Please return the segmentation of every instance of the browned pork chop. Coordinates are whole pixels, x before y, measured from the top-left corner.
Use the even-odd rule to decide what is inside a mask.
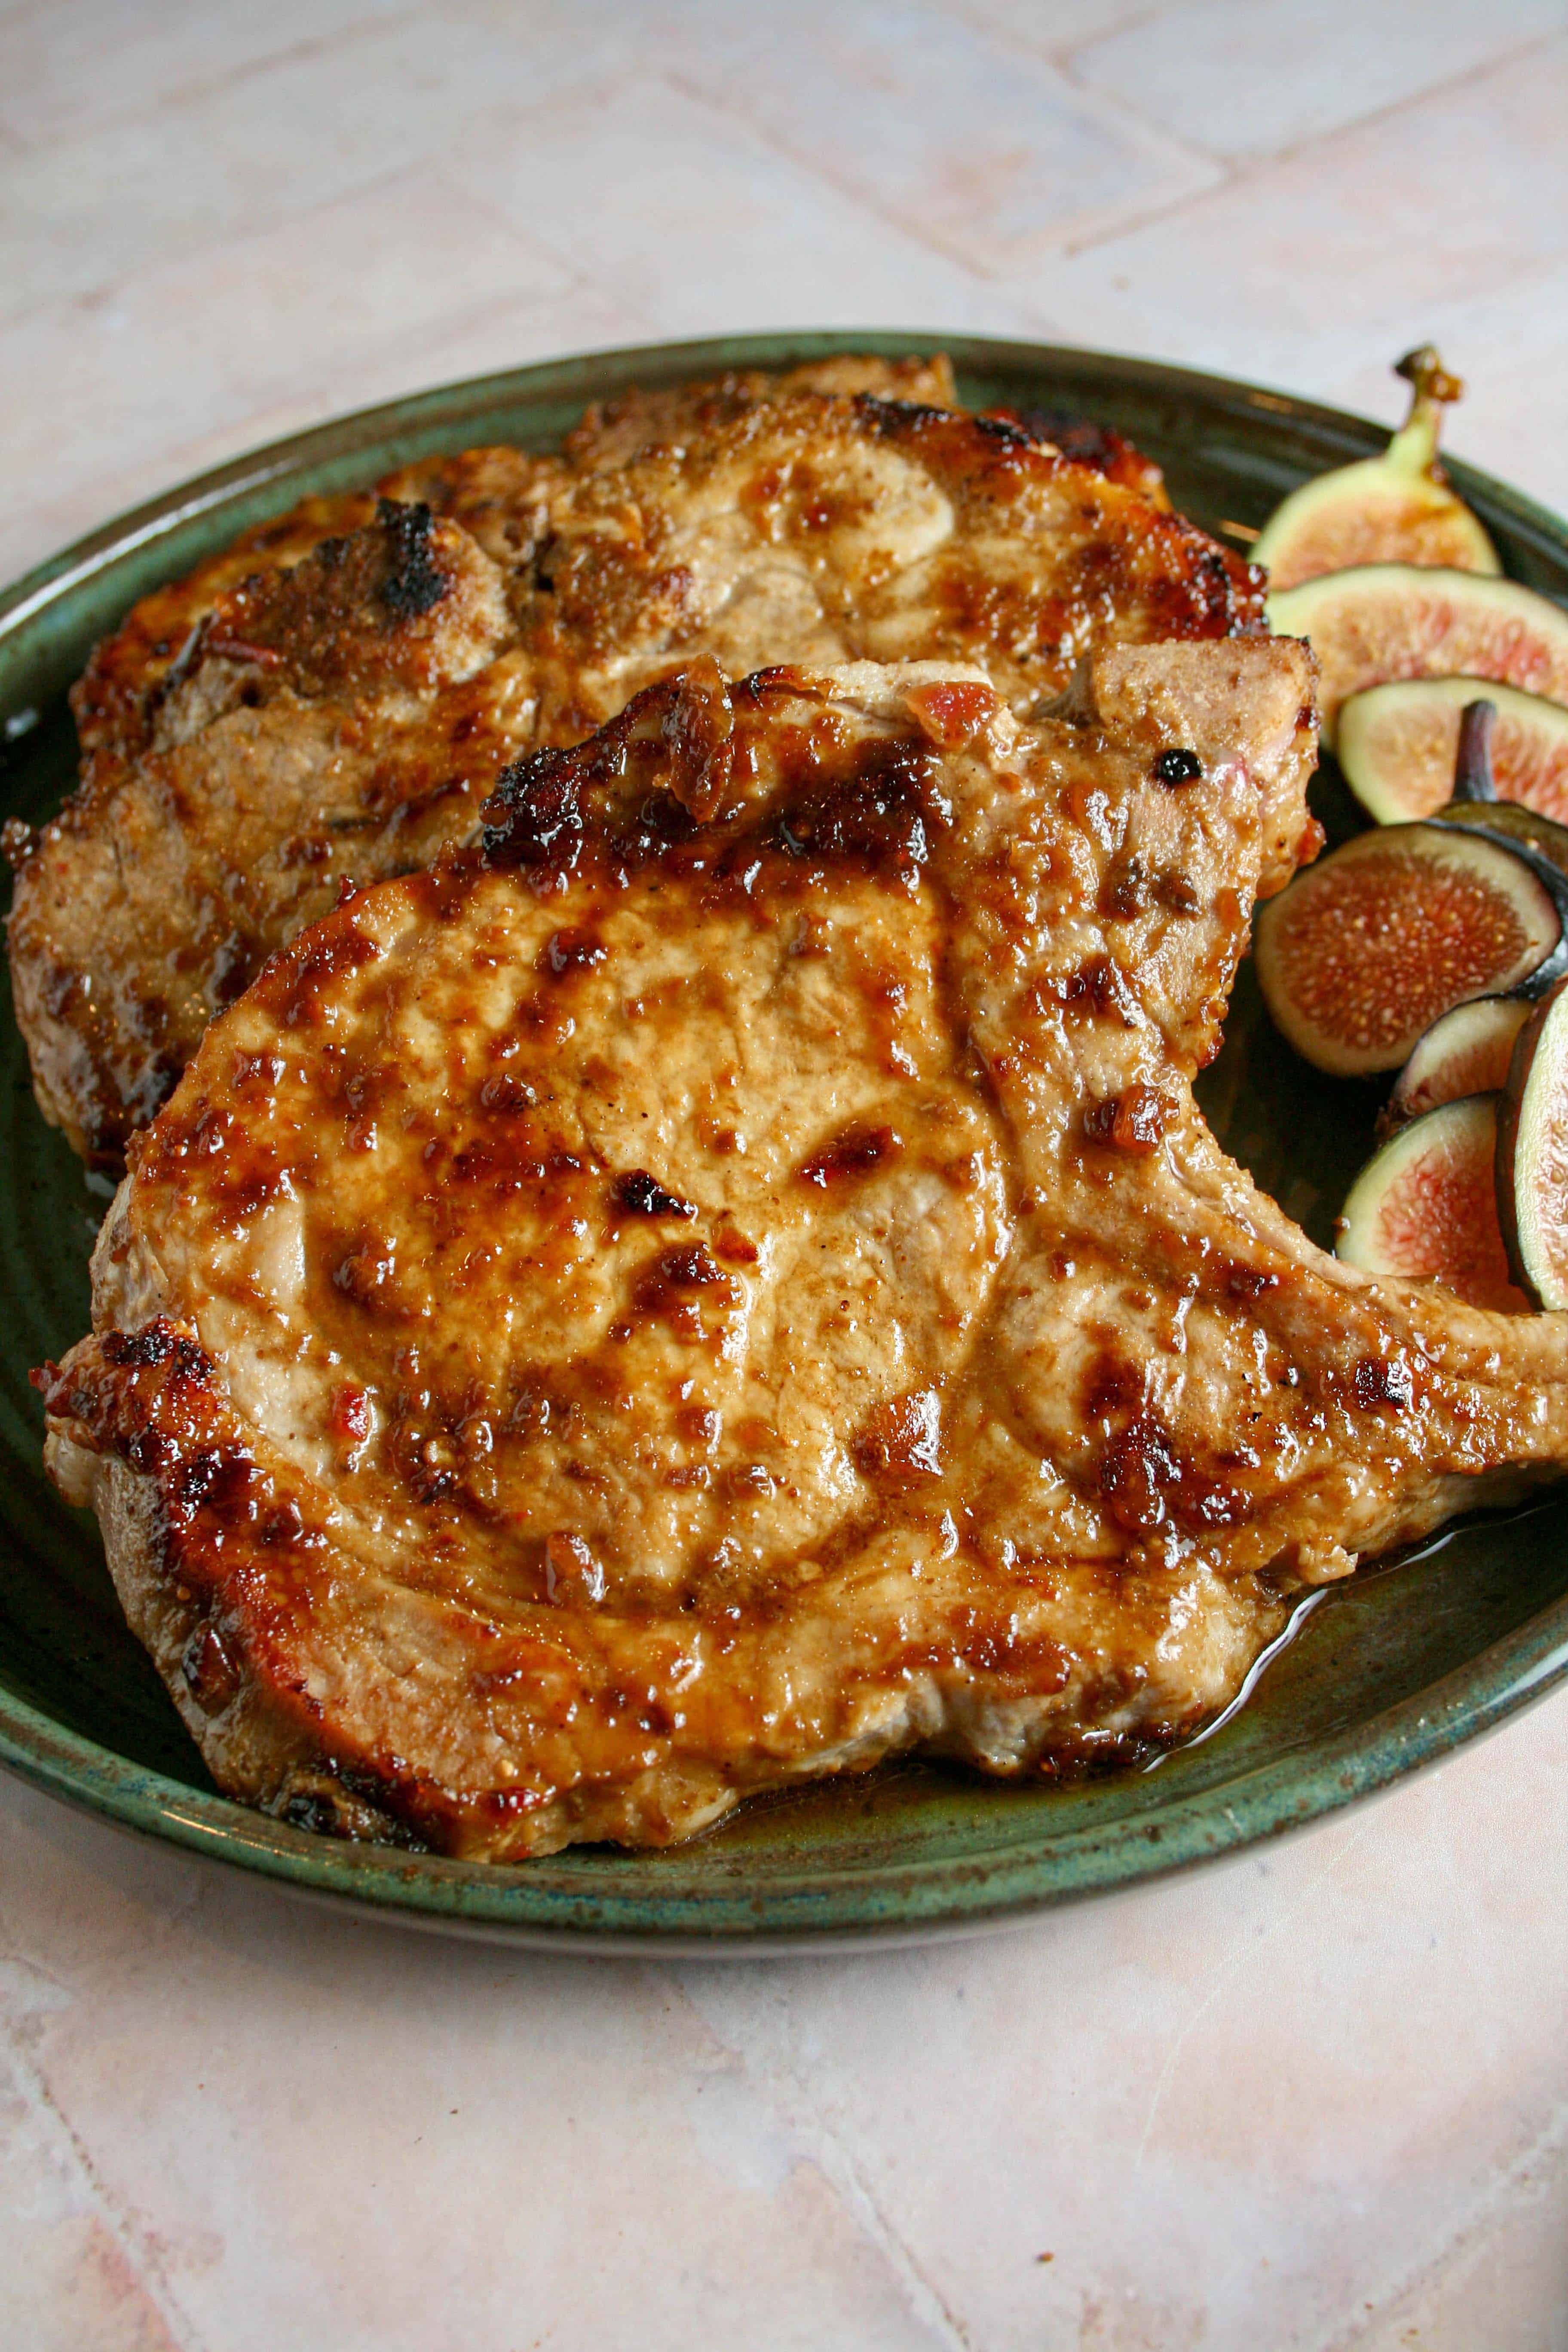
[[[960,405],[952,369],[946,356],[888,360],[862,354],[841,354],[778,373],[759,370],[733,371],[716,380],[649,391],[635,389],[591,406],[565,443],[566,455],[575,464],[598,470],[626,464],[651,447],[670,447],[727,425],[758,406],[800,393],[872,396],[947,409]]]
[[[417,509],[387,507],[384,523],[325,544],[291,569],[262,572],[227,593],[202,625],[195,649],[147,716],[148,743],[135,757],[105,745],[88,762],[81,788],[38,839],[17,875],[9,940],[15,1000],[42,1108],[89,1154],[109,1160],[167,1096],[212,1013],[238,995],[273,949],[333,904],[344,874],[378,875],[421,864],[471,819],[503,762],[531,733],[536,703],[531,666],[517,648],[500,573],[467,534]]]
[[[1006,422],[900,402],[800,393],[751,404],[700,433],[653,441],[622,467],[587,469],[552,507],[550,533],[537,550],[529,645],[536,665],[543,740],[571,742],[615,714],[633,691],[701,651],[735,677],[767,664],[935,658],[982,664],[1006,703],[1019,713],[1062,688],[1085,655],[1104,643],[1224,636],[1261,628],[1258,575],[1184,520],[1092,467],[1069,461]]]
[[[293,567],[328,539],[342,537],[374,522],[379,497],[402,504],[428,504],[436,515],[463,526],[498,563],[510,567],[530,563],[548,527],[550,500],[573,469],[587,471],[621,464],[651,444],[727,422],[765,400],[801,391],[862,394],[948,407],[957,404],[951,366],[945,359],[889,361],[843,354],[773,376],[758,370],[653,393],[632,392],[590,408],[566,441],[570,460],[510,446],[476,447],[416,461],[386,476],[374,489],[315,496],[251,529],[181,580],[140,600],[120,628],[98,646],[70,699],[84,757],[108,743],[127,753],[147,748],[163,679],[192,658],[192,635],[222,599],[259,573]]]
[[[55,821],[22,842],[9,942],[15,996],[41,1106],[80,1150],[110,1165],[172,1087],[212,1013],[247,984],[267,955],[326,909],[345,877],[362,883],[421,865],[437,844],[464,838],[504,761],[531,744],[579,740],[650,680],[706,652],[735,676],[771,661],[942,656],[980,662],[1017,709],[1060,687],[1085,649],[1109,640],[1220,635],[1260,625],[1257,580],[1233,557],[1142,496],[1000,424],[863,394],[742,379],[625,403],[589,418],[566,458],[478,450],[419,472],[425,502],[316,501],[142,605],[95,658],[75,704],[87,755],[80,789]],[[858,361],[832,366],[941,393],[946,378]]]
[[[1313,751],[1309,656],[1288,642],[1108,651],[1062,715],[1021,724],[975,676],[941,667],[763,675],[729,695],[710,667],[652,690],[594,742],[521,761],[491,804],[485,848],[361,895],[298,940],[209,1034],[120,1194],[95,1258],[95,1335],[45,1377],[55,1475],[99,1514],[120,1593],[222,1786],[292,1819],[501,1861],[595,1837],[654,1843],[690,1833],[750,1792],[925,1747],[1005,1774],[1130,1750],[1187,1731],[1233,1695],[1295,1591],[1568,1459],[1568,1344],[1561,1320],[1483,1314],[1429,1286],[1374,1283],[1320,1253],[1219,1150],[1194,1105],[1258,894],[1290,870]]]

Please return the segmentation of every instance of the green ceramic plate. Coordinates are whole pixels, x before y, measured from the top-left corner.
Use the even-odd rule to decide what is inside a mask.
[[[1321,1602],[1225,1727],[1146,1771],[1061,1790],[1005,1786],[921,1765],[754,1806],[690,1847],[655,1856],[589,1849],[505,1871],[342,1844],[278,1825],[217,1796],[160,1684],[121,1618],[92,1525],[55,1498],[38,1467],[42,1419],[26,1371],[86,1328],[88,1254],[106,1198],[37,1114],[7,1002],[0,1011],[6,1135],[0,1174],[0,1758],[39,1786],[121,1823],[323,1895],[414,1923],[565,1947],[764,1949],[977,1927],[1183,1865],[1309,1821],[1441,1755],[1539,1696],[1568,1672],[1568,1501],[1463,1528],[1405,1565],[1379,1570]],[[1213,529],[1259,524],[1280,495],[1306,476],[1382,447],[1384,431],[1356,418],[1232,382],[1080,352],[959,338],[886,334],[768,336],[595,354],[438,390],[325,426],[208,475],[80,542],[0,599],[0,814],[46,815],[73,781],[74,737],[63,697],[94,642],[136,597],[303,493],[358,484],[423,453],[491,440],[552,446],[591,397],[746,364],[780,365],[837,349],[950,350],[973,402],[1081,414],[1118,426],[1163,464],[1176,504]],[[1320,1241],[1369,1141],[1376,1095],[1314,1077],[1273,1035],[1247,969],[1204,1099],[1220,1136]],[[1568,528],[1502,486],[1455,467],[1515,577],[1568,597]],[[1314,789],[1332,832],[1352,823],[1342,791],[1326,775]]]

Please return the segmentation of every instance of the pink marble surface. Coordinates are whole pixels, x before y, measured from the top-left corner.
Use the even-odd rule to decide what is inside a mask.
[[[1524,2352],[1568,2345],[1568,1701],[1558,1698],[1417,1783],[1278,1849],[977,1943],[787,1965],[648,1966],[521,1957],[360,1926],[118,1835],[0,1783],[0,2352],[527,2352],[527,2347],[964,2347],[974,2352]],[[1393,415],[1389,359],[1426,333],[1473,379],[1453,446],[1568,506],[1568,33],[1558,0],[1321,0],[1309,10],[1277,0],[795,0],[789,9],[658,1],[30,0],[0,10],[0,573],[178,477],[295,425],[429,382],[608,341],[773,324],[915,323],[1075,339],[1238,372]]]

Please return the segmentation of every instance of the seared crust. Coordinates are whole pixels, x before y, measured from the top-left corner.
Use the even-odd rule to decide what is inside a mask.
[[[1020,726],[972,671],[772,672],[731,693],[710,665],[648,693],[592,743],[519,762],[488,810],[484,848],[356,897],[281,954],[208,1035],[119,1196],[95,1260],[95,1335],[43,1376],[56,1475],[99,1508],[115,1577],[223,1786],[300,1819],[506,1861],[585,1837],[652,1843],[691,1832],[749,1792],[926,1746],[1002,1773],[1072,1766],[1182,1734],[1230,1697],[1298,1589],[1568,1461],[1568,1349],[1560,1318],[1483,1315],[1427,1286],[1374,1284],[1320,1253],[1222,1156],[1193,1105],[1260,886],[1289,866],[1313,751],[1310,657],[1294,645],[1111,650],[1064,715]],[[1195,754],[1197,776],[1167,782],[1172,747]]]
[[[606,402],[592,404],[563,446],[571,463],[589,471],[613,470],[655,450],[669,451],[731,425],[761,406],[803,393],[849,398],[863,394],[951,410],[959,406],[952,368],[944,355],[893,361],[847,354],[774,374],[761,370],[731,372],[718,380],[649,392],[635,389]]]
[[[252,528],[219,554],[206,559],[184,578],[141,599],[116,632],[98,645],[69,698],[84,764],[103,749],[129,758],[145,747],[149,739],[159,688],[202,622],[224,596],[259,572],[286,568],[303,560],[324,540],[362,527],[374,516],[374,494],[353,492],[337,498],[311,497],[284,514]]]
[[[774,662],[935,659],[979,663],[1016,712],[1063,688],[1081,659],[1102,643],[1224,637],[1262,630],[1261,576],[1184,520],[1001,420],[898,402],[799,392],[741,409],[700,435],[651,444],[620,468],[586,473],[557,507],[537,562],[542,591],[531,608],[543,740],[571,742],[615,714],[633,691],[698,653],[710,653],[731,676]]]
[[[384,505],[379,521],[317,547],[291,568],[254,573],[217,597],[149,700],[115,718],[107,694],[98,702],[102,724],[78,792],[34,844],[18,874],[8,939],[14,992],[41,1108],[87,1156],[110,1164],[169,1093],[212,1014],[237,996],[277,945],[331,906],[346,876],[374,876],[421,862],[463,828],[534,714],[526,666],[516,654],[502,576],[468,535],[420,509]]]
[[[706,651],[736,675],[770,661],[937,656],[981,662],[1017,709],[1062,686],[1082,653],[1105,639],[1219,635],[1260,626],[1258,582],[1237,560],[1139,494],[998,423],[836,387],[868,383],[951,396],[946,366],[844,360],[779,381],[758,377],[624,401],[584,420],[566,457],[485,449],[430,462],[392,479],[393,506],[357,497],[311,501],[140,605],[95,656],[75,698],[85,753],[82,785],[63,813],[21,848],[9,945],[15,995],[41,1107],[85,1154],[110,1167],[168,1092],[205,1023],[274,950],[329,907],[340,885],[400,872],[468,835],[501,765],[530,743],[579,740],[646,684]],[[392,592],[427,533],[428,605],[417,611]]]
[[[575,467],[593,471],[623,463],[670,425],[691,430],[740,414],[784,391],[813,390],[847,395],[866,393],[949,407],[957,402],[947,359],[893,361],[843,355],[774,375],[755,370],[653,394],[634,392],[590,408],[566,442],[569,460],[504,445],[443,454],[395,470],[371,490],[308,498],[283,514],[256,525],[181,580],[140,600],[118,630],[97,646],[70,698],[84,760],[107,742],[127,756],[144,747],[161,683],[189,645],[192,633],[225,595],[262,572],[297,565],[324,541],[344,536],[374,521],[378,497],[406,504],[427,504],[435,513],[461,526],[501,565],[527,565],[548,528],[550,501]]]

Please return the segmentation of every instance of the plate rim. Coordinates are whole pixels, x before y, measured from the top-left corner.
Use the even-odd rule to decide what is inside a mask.
[[[1221,1789],[1196,1791],[1147,1822],[1138,1814],[1057,1834],[1035,1825],[978,1854],[847,1867],[826,1877],[807,1865],[699,1892],[616,1890],[551,1856],[514,1866],[459,1861],[322,1838],[136,1763],[0,1687],[0,1764],[30,1784],[119,1828],[247,1872],[288,1891],[378,1921],[581,1954],[752,1955],[874,1948],[999,1929],[1064,1904],[1156,1881],[1324,1819],[1484,1736],[1568,1678],[1568,1593],[1421,1692],[1357,1724],[1264,1760]],[[231,457],[93,528],[0,592],[0,655],[100,572],[214,512],[321,464],[352,463],[428,419],[478,415],[529,394],[578,398],[584,371],[608,379],[595,397],[640,381],[678,381],[745,365],[782,366],[839,352],[949,352],[958,363],[1082,373],[1157,395],[1285,416],[1342,441],[1348,457],[1382,445],[1390,428],[1356,414],[1234,376],[1083,346],[921,329],[795,329],[604,347],[438,385],[340,414]],[[1524,531],[1568,556],[1568,524],[1522,492],[1462,460],[1447,461],[1452,478]],[[580,1849],[614,1868],[615,1849]]]
[[[741,365],[787,365],[846,352],[896,356],[937,351],[1082,367],[1154,391],[1188,391],[1291,417],[1343,437],[1348,450],[1367,440],[1384,444],[1392,427],[1353,411],[1240,377],[1097,347],[921,328],[800,329],[601,346],[478,376],[458,378],[328,416],[319,423],[256,446],[118,513],[36,564],[0,592],[0,637],[9,635],[116,557],[152,543],[226,502],[299,470],[302,463],[374,443],[383,424],[462,400],[477,411],[502,403],[510,385],[565,383],[582,368],[607,369],[628,388],[651,362],[673,382]],[[1560,541],[1568,539],[1568,521],[1510,483],[1445,450],[1445,467],[1451,477],[1509,511],[1515,522]]]
[[[973,1861],[894,1862],[824,1879],[807,1868],[773,1876],[758,1894],[628,1892],[619,1902],[602,1884],[563,1885],[556,1855],[503,1866],[331,1840],[293,1828],[219,1794],[193,1789],[73,1731],[11,1694],[0,1691],[0,1765],[33,1787],[123,1832],[246,1872],[286,1891],[381,1923],[541,1948],[606,1956],[780,1957],[792,1952],[889,1948],[1018,1926],[1069,1904],[1130,1891],[1312,1827],[1489,1736],[1568,1678],[1568,1595],[1426,1689],[1364,1722],[1264,1761],[1218,1791],[1201,1791],[1149,1822],[1133,1817],[1058,1839],[1027,1834]],[[1064,1848],[1107,1865],[1078,1877],[1050,1875]],[[954,1899],[951,1882],[978,1869],[990,1883],[979,1901]],[[1467,1695],[1473,1677],[1489,1667],[1488,1692],[1478,1700]],[[573,1849],[615,1867],[617,1849]],[[839,1916],[856,1893],[863,1906],[851,1920]],[[644,1853],[624,1858],[644,1864],[663,1858]],[[692,1843],[667,1850],[676,1865]]]

